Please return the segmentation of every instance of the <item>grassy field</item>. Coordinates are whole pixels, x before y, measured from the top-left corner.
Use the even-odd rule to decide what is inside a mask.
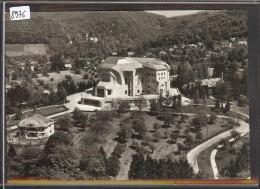
[[[205,150],[200,153],[197,158],[198,166],[202,175],[202,178],[209,179],[214,179],[213,171],[211,167],[210,156],[212,152],[217,145],[212,145],[214,146],[211,146]]]
[[[249,115],[249,106],[243,107],[235,106],[235,108],[234,109],[239,111],[240,112],[245,113],[243,114]]]
[[[187,106],[182,106],[182,112],[187,113],[196,114],[200,111],[203,111],[208,113],[208,114],[212,113],[211,107],[206,106],[186,105]]]
[[[63,80],[64,80],[66,75],[70,75],[75,83],[83,81],[87,82],[88,81],[87,79],[83,79],[83,76],[85,72],[83,70],[81,74],[75,74],[69,70],[65,70],[67,71],[60,71],[60,73],[54,72],[49,73],[48,72],[49,76],[42,76],[42,74],[38,74],[38,78],[36,79],[34,78],[33,80],[36,84],[37,82],[36,80],[43,80],[45,84],[48,84],[52,89],[56,90],[57,86],[57,84]],[[53,81],[51,81],[51,78],[53,78]]]

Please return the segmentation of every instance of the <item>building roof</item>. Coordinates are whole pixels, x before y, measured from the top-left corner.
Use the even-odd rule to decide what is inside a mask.
[[[209,87],[215,87],[217,83],[217,82],[221,80],[221,78],[212,78],[210,79],[205,79],[201,80],[201,85],[204,86],[202,85],[207,85]]]
[[[36,114],[19,122],[17,126],[21,128],[21,127],[23,128],[32,127],[36,128],[43,127],[47,127],[48,125],[48,123],[52,123],[54,121],[51,119],[49,119],[38,114]]]
[[[72,65],[69,63],[68,63],[64,65],[66,68],[72,68]]]
[[[166,63],[162,61],[155,58],[148,58],[130,57],[108,57],[106,60],[99,65],[99,68],[104,69],[113,69],[123,71],[132,71],[132,70],[145,67],[157,70],[163,70],[167,69],[170,70],[170,66]]]

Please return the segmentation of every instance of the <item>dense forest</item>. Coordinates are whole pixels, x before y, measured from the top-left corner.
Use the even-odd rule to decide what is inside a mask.
[[[31,19],[18,22],[12,22],[6,19],[6,43],[11,44],[40,43],[49,44],[51,53],[61,53],[68,57],[90,57],[88,58],[106,57],[116,51],[120,55],[125,56],[127,52],[134,52],[136,56],[148,53],[158,54],[162,50],[167,51],[172,45],[189,44],[201,42],[205,44],[208,49],[212,49],[214,44],[224,40],[228,40],[232,37],[239,38],[247,38],[247,16],[246,11],[231,11],[204,11],[196,14],[179,17],[166,18],[166,17],[146,12],[121,11],[97,12],[93,11],[89,12],[72,12],[32,13]],[[95,38],[99,39],[94,42],[90,40]]]

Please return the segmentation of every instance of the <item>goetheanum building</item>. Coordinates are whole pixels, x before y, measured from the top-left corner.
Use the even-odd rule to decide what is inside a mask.
[[[20,136],[23,136],[28,139],[35,139],[46,138],[53,134],[54,134],[54,121],[52,120],[37,114],[34,115],[34,116],[24,119],[18,123],[19,133]]]
[[[81,104],[91,105],[102,108],[111,103],[113,99],[117,99],[133,101],[142,98],[147,99],[145,100],[157,99],[159,94],[162,92],[164,94],[174,90],[170,90],[170,66],[166,63],[160,60],[153,58],[122,57],[108,57],[104,62],[99,65],[97,69],[100,81],[97,85],[93,90],[93,95],[87,94],[81,98]],[[180,93],[175,89],[176,96]]]

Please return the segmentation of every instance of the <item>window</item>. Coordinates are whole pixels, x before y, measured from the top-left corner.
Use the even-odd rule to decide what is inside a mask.
[[[127,94],[127,90],[125,90],[125,94]]]
[[[140,93],[140,90],[138,90],[137,93]]]
[[[111,96],[112,91],[111,90],[107,90],[109,96],[110,94]]]
[[[52,133],[51,129],[50,132],[51,133]]]
[[[125,84],[126,86],[128,82],[126,76],[125,79]]]

